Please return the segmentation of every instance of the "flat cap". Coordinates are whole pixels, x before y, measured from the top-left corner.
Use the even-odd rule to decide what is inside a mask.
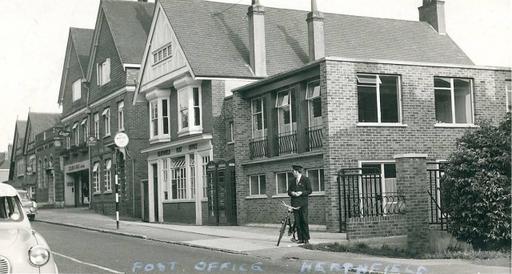
[[[303,169],[303,167],[299,165],[292,165],[293,170],[300,171],[304,170]]]

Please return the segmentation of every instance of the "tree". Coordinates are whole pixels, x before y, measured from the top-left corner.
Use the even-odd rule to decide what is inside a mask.
[[[445,167],[445,174],[443,178],[443,206],[450,217],[448,231],[459,239],[471,243],[475,248],[484,249],[492,249],[509,248],[511,243],[511,116],[508,112],[505,118],[497,127],[488,122],[481,123],[478,129],[466,132],[457,142],[456,150],[449,156],[449,161]]]

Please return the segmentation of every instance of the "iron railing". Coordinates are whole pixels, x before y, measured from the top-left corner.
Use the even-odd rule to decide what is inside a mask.
[[[292,153],[296,153],[297,151],[297,136],[296,131],[290,131],[292,132],[288,132],[280,133],[277,137],[277,141],[278,151],[279,155],[283,154]]]
[[[251,159],[263,157],[267,157],[269,152],[268,145],[268,139],[265,135],[265,137],[260,137],[251,139],[249,143],[250,155]]]
[[[429,176],[430,185],[429,188],[428,193],[430,197],[430,224],[439,225],[440,230],[447,230],[448,226],[448,222],[449,216],[445,211],[443,205],[442,198],[444,167],[444,163],[427,163],[435,167],[427,169]]]
[[[314,149],[322,147],[323,137],[323,127],[321,126],[317,126],[315,127],[310,127],[306,129],[306,136],[307,140],[306,141],[309,152],[310,151]]]

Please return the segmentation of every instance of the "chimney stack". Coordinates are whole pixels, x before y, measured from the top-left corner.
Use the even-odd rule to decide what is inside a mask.
[[[256,77],[257,76],[267,76],[266,65],[266,57],[265,34],[264,7],[259,3],[259,0],[252,0],[252,5],[248,9],[249,32],[250,60],[250,65]]]
[[[312,61],[325,57],[325,49],[324,26],[324,17],[322,13],[318,10],[316,0],[311,0],[311,12],[307,14],[308,35],[309,55],[310,61]]]
[[[429,23],[438,33],[443,35],[446,34],[445,10],[444,6],[445,2],[442,0],[423,0],[423,5],[417,9],[419,9],[419,20]]]

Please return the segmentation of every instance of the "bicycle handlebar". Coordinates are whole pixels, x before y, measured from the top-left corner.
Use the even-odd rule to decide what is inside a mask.
[[[301,208],[299,207],[294,207],[285,203],[284,201],[281,201],[283,206],[285,206],[285,207],[289,209],[287,210],[297,210]]]

